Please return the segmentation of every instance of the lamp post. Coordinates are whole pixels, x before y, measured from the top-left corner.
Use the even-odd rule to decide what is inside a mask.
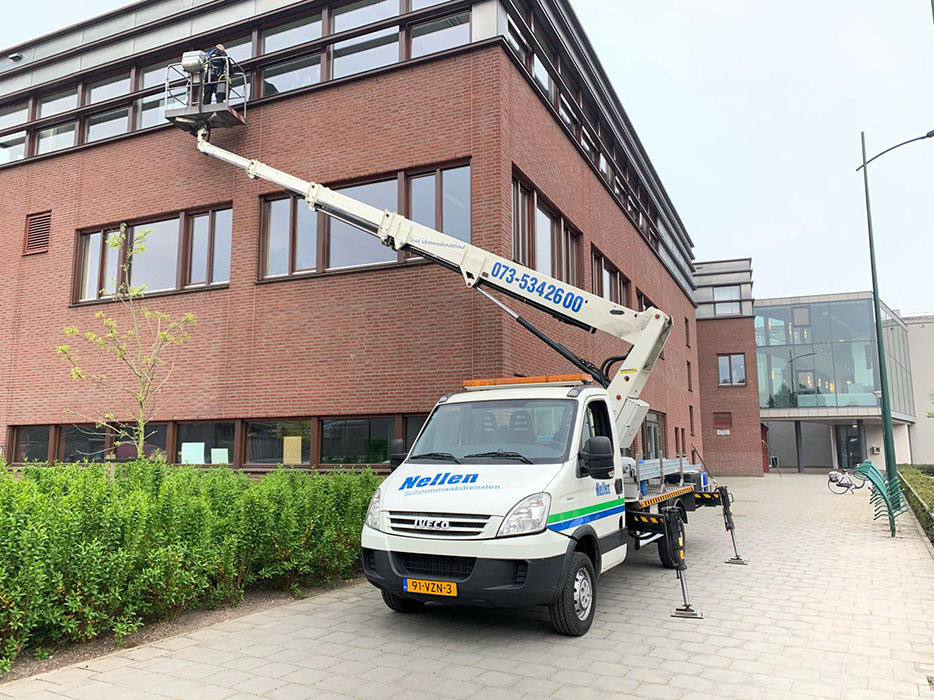
[[[856,171],[863,170],[872,282],[872,290],[874,310],[882,404],[882,424],[886,471],[886,479],[892,504],[896,509],[900,504],[900,492],[898,481],[891,410],[884,350],[883,327],[881,313],[881,305],[879,293],[870,202],[868,175],[868,164],[885,154],[910,143],[934,137],[934,129],[924,135],[910,139],[887,149],[867,160],[866,153],[865,132],[861,132],[862,164]],[[932,0],[932,9],[934,9],[934,0]]]

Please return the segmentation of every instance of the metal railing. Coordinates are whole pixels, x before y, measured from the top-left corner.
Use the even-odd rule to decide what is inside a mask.
[[[249,88],[249,84],[245,71],[229,56],[205,57],[200,73],[191,73],[186,70],[181,62],[167,66],[164,87],[163,110],[184,109],[206,106],[215,98],[217,104],[224,104],[238,112],[245,121]]]

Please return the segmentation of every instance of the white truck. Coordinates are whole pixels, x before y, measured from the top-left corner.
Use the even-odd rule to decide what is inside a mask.
[[[364,576],[381,591],[385,603],[396,612],[416,612],[428,601],[489,606],[547,605],[554,630],[574,637],[586,633],[595,617],[597,577],[623,562],[630,550],[656,541],[662,565],[678,569],[685,605],[672,614],[698,618],[689,601],[684,575],[683,524],[697,505],[723,505],[727,529],[733,534],[726,488],[711,490],[695,471],[685,474],[683,458],[642,465],[626,455],[649,408],[639,397],[671,331],[671,318],[656,308],[634,311],[438,231],[210,144],[208,128],[193,119],[178,125],[197,133],[199,150],[304,197],[308,206],[378,237],[387,246],[412,253],[460,273],[466,285],[479,291],[581,371],[573,375],[467,381],[464,392],[442,395],[407,454],[401,440],[392,441],[391,472],[372,497],[361,538]],[[576,356],[491,295],[490,290],[526,303],[572,325],[593,332],[600,330],[630,344],[632,349],[597,366]],[[744,563],[737,553],[731,563]]]

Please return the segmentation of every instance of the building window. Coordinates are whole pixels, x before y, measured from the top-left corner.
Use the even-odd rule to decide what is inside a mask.
[[[147,423],[144,444],[144,456],[153,457],[160,454],[167,455],[168,424],[153,424]],[[119,428],[125,437],[119,438],[116,430],[112,431],[114,438],[113,452],[108,457],[120,461],[125,461],[137,459],[138,453],[137,447],[131,436],[134,426],[124,425]]]
[[[189,215],[186,219],[188,228],[186,249],[188,257],[186,286],[195,286],[225,283],[229,282],[232,226],[232,210],[228,208]]]
[[[405,438],[405,444],[406,450],[409,450],[414,444],[416,438],[427,419],[427,414],[420,416],[406,416],[404,420]]]
[[[75,145],[76,139],[75,122],[65,124],[40,130],[38,134],[38,139],[37,154],[44,154],[71,147]]]
[[[580,236],[563,217],[553,211],[551,207],[541,202],[537,193],[527,187],[516,178],[513,184],[513,257],[516,262],[575,286],[580,286]]]
[[[322,24],[320,12],[304,19],[266,30],[263,34],[263,53],[270,53],[319,39],[322,35]]]
[[[464,166],[411,175],[408,179],[408,218],[427,227],[439,230],[448,235],[468,243],[470,239],[471,213],[470,166]]]
[[[685,456],[687,455],[687,445],[685,433],[685,429],[680,427],[681,441],[682,449]]]
[[[317,54],[312,56],[303,58],[269,67],[263,71],[262,86],[262,92],[263,96],[273,95],[298,89],[321,82],[321,56]]]
[[[174,462],[182,464],[229,464],[233,462],[234,456],[234,446],[235,422],[215,422],[181,423],[177,425],[177,451]]]
[[[726,428],[732,428],[732,412],[713,412],[713,427],[721,429]]]
[[[686,346],[690,348],[691,346],[691,334],[690,323],[689,318],[685,317],[684,321],[686,344]]]
[[[80,462],[84,461],[99,462],[104,460],[107,447],[107,428],[90,425],[72,425],[64,428],[62,432],[62,444],[59,458],[66,462]]]
[[[78,278],[78,301],[87,301],[112,296],[124,282],[133,287],[144,287],[144,293],[176,290],[184,287],[226,283],[229,279],[232,219],[231,208],[225,208],[200,212],[185,216],[134,225],[127,228],[127,240],[132,248],[135,237],[145,234],[143,249],[130,261],[129,280],[125,280],[122,262],[126,255],[126,245],[115,246],[120,234],[118,230],[91,231],[81,234],[79,245]],[[181,220],[186,221],[183,242],[185,264],[181,282],[179,278],[179,241]]]
[[[713,287],[713,297],[715,302],[714,311],[714,316],[731,315],[736,315],[740,313],[740,301],[741,295],[739,286]]]
[[[264,200],[263,246],[264,252],[262,276],[267,278],[400,261],[396,251],[381,244],[377,238],[350,225],[311,211],[302,198],[297,196],[275,196]],[[469,242],[471,224],[470,165],[415,172],[402,178],[401,173],[394,178],[342,188],[335,190],[381,209],[400,210],[400,182],[405,191],[404,200],[409,218],[418,223],[439,230],[455,238]]]
[[[691,437],[695,435],[694,409],[693,405],[689,405],[689,419],[690,431]]]
[[[130,86],[130,77],[129,72],[125,74],[100,81],[88,84],[86,88],[86,104],[93,104],[125,95],[131,91]]]
[[[745,354],[732,354],[728,355],[718,355],[719,383],[720,386],[741,386],[746,384],[745,358]]]
[[[686,364],[687,366],[687,382],[688,390],[693,392],[692,363],[688,360]]]
[[[395,63],[399,60],[399,32],[397,28],[389,28],[337,43],[333,45],[332,77],[336,79],[388,65]]]
[[[665,415],[654,411],[649,411],[643,423],[642,430],[643,459],[648,460],[665,459],[667,452],[666,438]]]
[[[0,130],[4,130],[24,123],[28,120],[28,108],[27,103],[20,103],[8,105],[4,107],[0,107]]]
[[[327,269],[351,267],[393,262],[399,258],[397,252],[391,248],[383,246],[381,242],[370,234],[343,222],[331,219],[327,222],[329,230],[327,252]],[[398,178],[341,188],[336,191],[382,210],[398,210]]]
[[[12,461],[19,464],[38,461],[47,462],[49,458],[50,431],[52,426],[47,425],[37,426],[19,427],[14,429],[13,438]]]
[[[247,446],[247,461],[254,464],[281,465],[310,465],[310,421],[251,421],[246,424]]]
[[[302,197],[294,196],[265,201],[265,257],[264,276],[268,278],[317,270],[317,239],[318,217],[307,205]]]
[[[400,8],[399,0],[358,0],[339,7],[333,10],[333,32],[337,33],[349,30],[393,17],[399,14]]]
[[[630,303],[630,281],[621,273],[602,255],[595,252],[593,260],[593,277],[594,293],[599,296],[612,302],[628,307]]]
[[[321,443],[320,462],[326,464],[371,464],[387,462],[389,458],[389,446],[394,433],[395,420],[391,418],[356,418],[349,419],[323,420],[321,428]]]
[[[94,115],[85,120],[85,142],[91,142],[129,132],[129,108],[124,108],[115,111]]]
[[[26,157],[26,132],[22,131],[0,137],[0,165],[21,160]]]
[[[128,284],[132,287],[143,287],[146,292],[164,291],[178,288],[177,266],[179,249],[179,218],[168,219],[133,226],[128,228],[128,241],[131,248],[139,244],[137,239],[144,237],[143,250],[138,251],[131,261]]]
[[[41,98],[38,102],[38,117],[43,118],[69,111],[77,108],[78,104],[77,89],[67,91],[51,95]]]
[[[411,48],[410,57],[414,58],[467,44],[470,40],[470,34],[469,13],[462,13],[416,25],[411,28]]]

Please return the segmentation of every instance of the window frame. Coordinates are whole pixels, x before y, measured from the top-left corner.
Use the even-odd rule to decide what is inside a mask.
[[[216,218],[219,211],[231,210],[231,253],[233,249],[233,210],[232,202],[230,206],[217,205],[190,210],[179,213],[180,219],[184,217],[182,224],[184,228],[180,231],[182,240],[183,258],[181,262],[181,285],[175,291],[183,291],[229,285],[229,280],[216,283],[213,281],[214,273],[214,259],[216,235]],[[197,283],[192,283],[190,279],[191,273],[191,248],[193,241],[193,229],[195,217],[208,215],[209,228],[208,233],[208,244],[206,260],[205,282]]]
[[[593,265],[592,274],[592,288],[595,295],[625,307],[629,308],[631,304],[632,285],[631,280],[616,267],[596,246],[592,246]],[[603,271],[608,271],[611,278],[611,284],[616,288],[617,296],[616,301],[611,297],[604,296]]]
[[[552,219],[551,247],[551,272],[538,271],[555,279],[581,289],[583,288],[582,262],[581,250],[583,243],[583,237],[579,229],[570,222],[548,199],[544,197],[522,177],[514,173],[512,189],[513,225],[512,237],[513,241],[511,261],[537,271],[536,242],[537,212],[540,210]],[[523,233],[517,227],[519,213],[523,215],[527,230]],[[518,209],[520,193],[526,195],[523,210]],[[526,253],[524,261],[516,252]],[[563,277],[566,269],[570,280]],[[573,256],[573,266],[568,264]]]
[[[145,228],[147,224],[176,219],[179,227],[176,260],[176,279],[174,288],[144,292],[146,297],[175,294],[204,289],[217,289],[229,286],[229,282],[188,284],[191,227],[188,218],[210,213],[210,247],[208,259],[209,279],[213,277],[213,259],[215,227],[215,212],[227,209],[233,209],[232,202],[228,201],[192,209],[166,213],[81,229],[75,231],[75,248],[72,293],[72,305],[82,305],[116,301],[114,294],[100,294],[106,287],[106,271],[107,252],[110,248],[107,242],[107,234],[117,231],[125,224],[128,239],[133,228]],[[94,298],[82,299],[84,285],[85,238],[94,234],[101,234],[101,239],[98,264],[97,294]],[[117,252],[117,288],[125,283],[126,241]]]
[[[746,371],[746,352],[734,353],[717,353],[717,360],[718,387],[746,387],[748,384],[748,374]],[[742,357],[744,376],[746,380],[740,383],[733,381],[733,358]],[[726,358],[729,372],[729,377],[730,381],[726,383],[720,382],[720,360]]]
[[[424,260],[420,255],[405,251],[397,251],[396,260],[367,263],[336,267],[328,267],[328,260],[332,218],[321,212],[316,212],[317,232],[315,269],[295,270],[295,257],[297,234],[297,206],[304,200],[301,196],[280,190],[261,196],[260,237],[260,252],[256,279],[262,283],[312,276],[375,269]],[[340,182],[327,185],[333,190],[378,183],[396,182],[397,192],[395,210],[409,218],[411,214],[411,180],[430,175],[434,176],[435,229],[442,231],[443,221],[443,179],[446,171],[470,167],[471,229],[474,214],[472,161],[468,158]],[[289,270],[286,274],[266,275],[269,247],[268,216],[268,202],[291,198],[289,242]]]

